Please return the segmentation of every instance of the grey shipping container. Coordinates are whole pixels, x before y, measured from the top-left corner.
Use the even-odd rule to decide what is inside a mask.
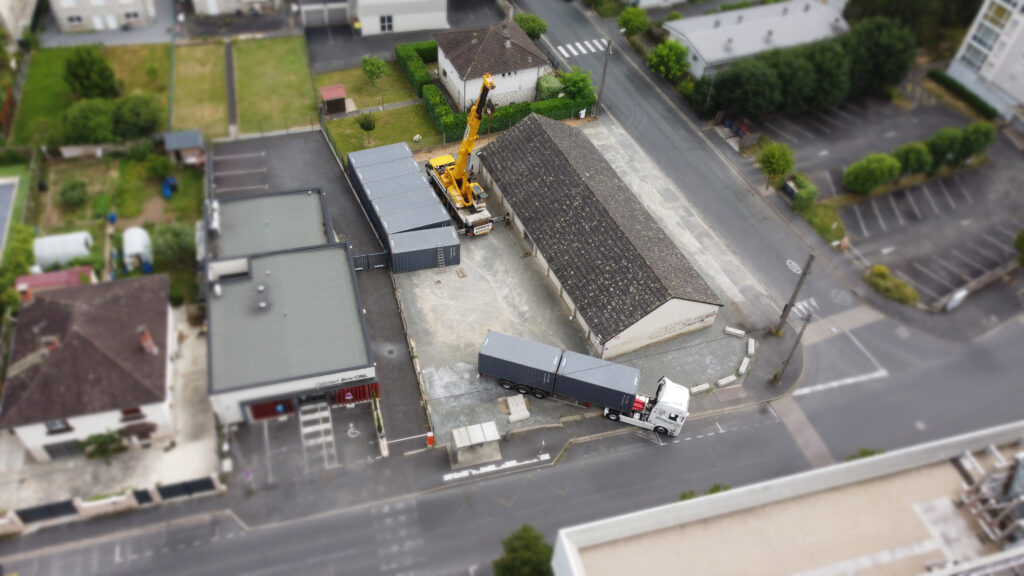
[[[436,228],[395,234],[388,237],[392,273],[399,273],[439,267],[441,265],[448,266],[460,264],[460,245],[458,236],[454,228],[450,226],[440,228]]]
[[[374,208],[379,216],[388,214],[401,212],[439,203],[438,198],[430,188],[425,189],[416,189],[405,193],[385,197],[377,199],[373,202]]]
[[[412,153],[408,146],[404,141],[399,143],[353,152],[348,155],[348,162],[350,166],[360,167],[383,163],[402,158],[412,158]]]
[[[451,221],[447,211],[438,203],[431,206],[424,207],[414,210],[386,215],[380,218],[383,232],[388,235],[431,228],[450,227]]]
[[[563,352],[558,348],[489,330],[478,354],[478,371],[482,374],[517,384],[521,384],[552,392],[556,378],[555,373]]]
[[[414,174],[425,174],[425,168],[419,164],[411,157],[404,159],[399,159],[384,163],[360,168],[356,166],[355,171],[364,184],[391,179],[401,175]]]
[[[413,174],[405,174],[397,175],[385,180],[379,180],[370,182],[362,181],[365,192],[366,200],[375,201],[382,198],[403,194],[416,190],[420,190],[433,192],[424,174],[418,173]]]
[[[555,389],[556,394],[572,398],[625,413],[631,412],[638,389],[641,372],[637,369],[569,351],[566,351],[562,356],[557,375]]]

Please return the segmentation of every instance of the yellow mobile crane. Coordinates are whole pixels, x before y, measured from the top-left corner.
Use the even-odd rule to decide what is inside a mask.
[[[486,208],[487,195],[466,168],[478,136],[478,131],[489,92],[496,87],[489,73],[485,74],[478,99],[468,114],[466,130],[456,159],[450,154],[429,159],[426,168],[439,194],[444,200],[452,216],[461,226],[462,231],[468,236],[476,236],[488,233],[493,227],[490,214]]]

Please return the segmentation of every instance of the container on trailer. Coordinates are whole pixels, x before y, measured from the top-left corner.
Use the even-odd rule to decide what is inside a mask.
[[[566,350],[562,357],[558,370],[555,388],[555,394],[572,398],[628,414],[632,410],[638,389],[641,373],[638,369]]]
[[[517,384],[521,384],[552,393],[556,379],[555,374],[563,351],[556,347],[527,340],[494,331],[488,331],[478,355],[478,371],[482,374]]]
[[[392,273],[400,273],[446,266],[458,265],[460,261],[460,242],[455,229],[450,226],[394,234],[388,237]]]

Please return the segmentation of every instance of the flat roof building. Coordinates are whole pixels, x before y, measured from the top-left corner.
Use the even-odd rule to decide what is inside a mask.
[[[838,36],[848,30],[848,25],[842,15],[841,9],[834,5],[807,0],[803,2],[791,1],[759,5],[749,8],[669,21],[663,25],[671,38],[680,41],[690,52],[690,73],[698,78],[706,74],[712,74],[737,60],[748,58],[773,49],[794,47]]]

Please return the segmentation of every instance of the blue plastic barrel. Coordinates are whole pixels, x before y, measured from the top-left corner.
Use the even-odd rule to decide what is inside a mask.
[[[117,216],[114,212],[110,212],[108,215],[108,219],[109,223],[113,224],[117,222]]]
[[[141,267],[144,273],[148,274],[152,273],[153,269],[152,264],[148,262],[142,262]]]

